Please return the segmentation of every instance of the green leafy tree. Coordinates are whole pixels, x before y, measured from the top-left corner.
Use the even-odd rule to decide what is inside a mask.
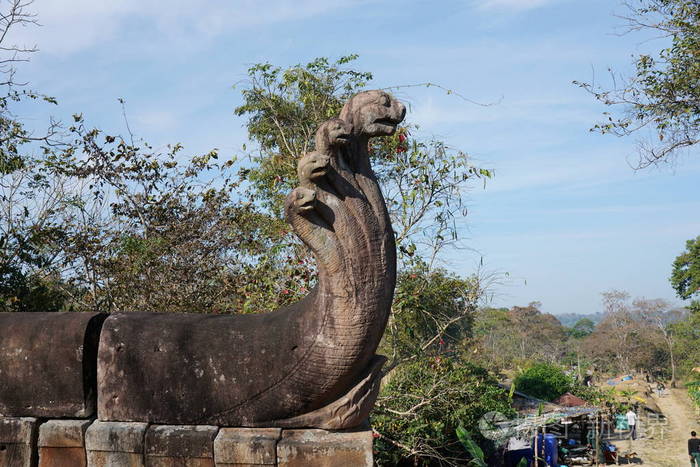
[[[517,390],[534,397],[548,401],[554,400],[572,388],[573,383],[570,377],[557,365],[542,363],[536,363],[519,374],[514,381],[515,386]]]
[[[700,26],[700,4],[695,0],[630,0],[623,3],[627,8],[628,14],[624,16],[629,31],[648,31],[667,42],[658,53],[641,54],[635,58],[636,73],[632,78],[615,77],[616,86],[611,89],[603,89],[593,84],[575,82],[593,94],[596,99],[608,106],[619,108],[625,113],[619,118],[606,113],[606,121],[595,125],[593,130],[623,136],[648,128],[656,133],[656,141],[640,142],[640,168],[665,160],[682,149],[692,147],[700,143],[700,89],[697,85],[700,80]]]
[[[570,336],[576,339],[580,339],[589,335],[594,331],[595,327],[595,323],[591,320],[587,318],[582,318],[575,323],[573,327],[568,330]]]
[[[676,356],[677,354],[679,375],[683,378],[691,381],[700,380],[700,373],[698,370],[700,358],[700,313],[696,312],[691,312],[686,315],[684,319],[669,325],[674,337],[673,343]]]
[[[675,290],[677,295],[682,299],[695,299],[700,297],[700,237],[686,241],[686,250],[675,258],[673,264],[672,274],[670,279],[672,286]],[[693,300],[690,308],[696,311],[700,311],[700,302]]]
[[[404,359],[412,359],[419,355],[432,355],[455,351],[463,340],[470,337],[474,313],[481,293],[476,278],[463,279],[442,269],[429,270],[426,264],[419,264],[400,273],[393,308],[393,315],[386,331],[382,349],[393,356],[392,361],[393,366],[400,364]]]

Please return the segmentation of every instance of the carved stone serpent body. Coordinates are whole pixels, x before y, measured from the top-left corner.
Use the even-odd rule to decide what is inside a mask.
[[[224,426],[312,426],[324,428],[344,428],[358,425],[366,416],[378,392],[378,374],[384,359],[374,355],[388,319],[396,278],[396,250],[389,215],[369,159],[368,142],[371,137],[391,135],[405,115],[405,107],[383,91],[365,91],[348,100],[339,117],[321,125],[316,135],[316,151],[299,160],[300,187],[291,192],[285,203],[285,214],[295,233],[312,251],[318,263],[318,284],[305,299],[291,306],[268,314],[228,316],[130,313],[109,316],[103,327],[98,355],[98,415],[101,420],[139,421],[185,424],[216,424]]]

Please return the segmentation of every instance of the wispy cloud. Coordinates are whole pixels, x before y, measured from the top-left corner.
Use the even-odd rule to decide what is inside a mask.
[[[36,4],[42,28],[22,28],[14,31],[13,42],[38,45],[43,53],[63,56],[81,51],[120,37],[125,43],[129,43],[128,31],[167,40],[181,40],[188,43],[194,37],[199,41],[217,36],[228,31],[254,28],[258,26],[302,19],[328,13],[332,11],[352,7],[371,0],[358,0],[342,2],[330,2],[323,0],[301,0],[294,2],[282,0],[267,0],[262,8],[260,2],[252,0],[239,0],[233,1],[215,0],[207,3],[204,9],[200,3],[181,0],[171,0],[165,8],[163,2],[156,0],[122,0],[114,2],[87,0],[72,0],[69,5],[63,0],[46,0]]]

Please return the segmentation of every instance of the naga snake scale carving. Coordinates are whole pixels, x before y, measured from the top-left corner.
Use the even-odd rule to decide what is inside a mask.
[[[296,235],[312,250],[318,264],[318,285],[300,302],[274,312],[256,315],[208,315],[127,313],[111,315],[103,324],[98,353],[98,416],[101,420],[134,421],[174,424],[212,424],[224,426],[259,426],[349,428],[364,421],[376,398],[383,357],[374,355],[388,320],[396,279],[396,253],[394,237],[385,202],[370,164],[368,145],[369,138],[392,135],[405,115],[405,106],[385,92],[375,90],[358,93],[347,102],[339,116],[320,125],[316,134],[315,150],[298,161],[299,186],[285,200],[285,214]]]

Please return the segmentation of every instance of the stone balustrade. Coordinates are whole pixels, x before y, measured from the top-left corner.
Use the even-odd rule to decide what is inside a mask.
[[[207,425],[152,425],[134,422],[105,422],[88,419],[60,419],[44,420],[28,417],[0,417],[0,467],[180,467],[224,467],[265,466],[298,467],[373,466],[372,432],[367,425],[351,430],[330,431],[318,429],[241,428],[223,428]]]

